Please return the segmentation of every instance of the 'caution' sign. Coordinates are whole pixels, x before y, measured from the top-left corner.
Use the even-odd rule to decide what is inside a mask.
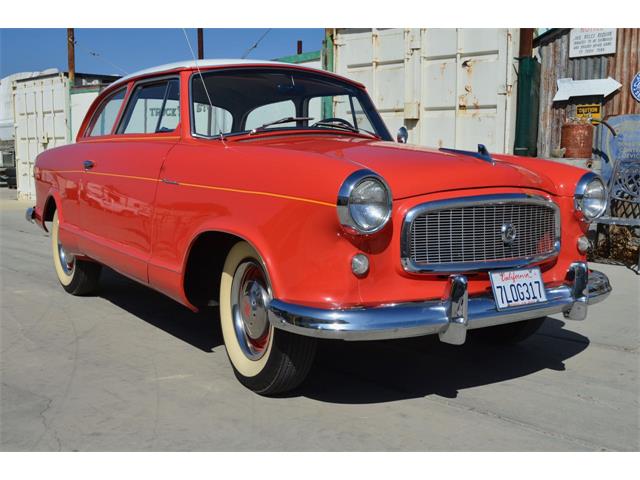
[[[587,104],[583,105],[576,105],[576,117],[581,118],[590,119],[588,118],[594,119],[601,120],[601,111],[602,107],[601,104]]]

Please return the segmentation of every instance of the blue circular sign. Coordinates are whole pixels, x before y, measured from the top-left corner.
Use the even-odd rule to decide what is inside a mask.
[[[640,102],[640,72],[638,72],[633,79],[631,83],[631,92],[636,101]]]

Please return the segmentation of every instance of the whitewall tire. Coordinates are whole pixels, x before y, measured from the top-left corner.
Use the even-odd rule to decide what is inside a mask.
[[[240,241],[233,246],[227,255],[220,281],[220,320],[226,350],[236,376],[243,385],[260,394],[269,395],[285,392],[298,386],[306,377],[315,356],[316,344],[315,339],[292,334],[274,328],[268,321],[268,305],[272,295],[270,282],[265,266],[257,252],[246,242]]]
[[[60,227],[58,213],[56,210],[53,217],[51,229],[51,243],[54,267],[59,281],[66,291],[74,295],[84,295],[93,292],[97,287],[101,269],[101,265],[97,263],[85,260],[79,260],[66,251],[59,238],[59,231]]]

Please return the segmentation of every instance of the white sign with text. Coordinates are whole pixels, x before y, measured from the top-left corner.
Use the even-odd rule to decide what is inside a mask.
[[[616,52],[616,28],[573,28],[570,33],[570,50],[569,54],[570,58],[609,54]]]

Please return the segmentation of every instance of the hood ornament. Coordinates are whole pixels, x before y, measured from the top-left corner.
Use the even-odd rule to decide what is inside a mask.
[[[478,144],[477,152],[464,150],[455,149],[447,148],[441,148],[438,150],[448,153],[452,153],[470,156],[474,157],[487,162],[495,166],[495,160],[491,156],[484,144]]]

